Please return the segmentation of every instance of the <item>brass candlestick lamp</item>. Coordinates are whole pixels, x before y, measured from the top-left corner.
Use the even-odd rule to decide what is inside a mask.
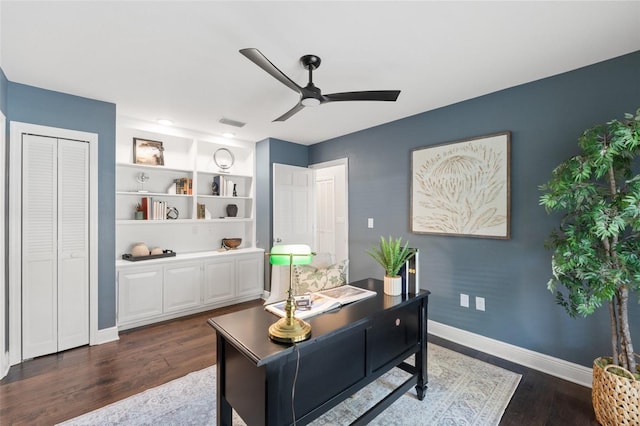
[[[271,265],[289,265],[290,271],[288,297],[285,303],[285,317],[281,318],[269,327],[269,338],[277,342],[286,343],[295,343],[306,340],[311,336],[311,326],[306,322],[295,317],[296,303],[293,294],[293,265],[310,264],[314,255],[308,245],[294,244],[292,245],[278,245],[274,246],[269,254]]]

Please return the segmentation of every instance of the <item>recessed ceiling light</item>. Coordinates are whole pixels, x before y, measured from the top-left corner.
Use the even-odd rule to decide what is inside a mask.
[[[166,126],[171,126],[173,123],[173,121],[166,119],[158,119],[157,122],[158,124]]]
[[[222,134],[224,136],[222,137],[228,138],[232,138],[236,135],[235,134],[230,132],[226,132]]]

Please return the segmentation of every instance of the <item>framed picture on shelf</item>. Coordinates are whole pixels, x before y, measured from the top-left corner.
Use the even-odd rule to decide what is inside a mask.
[[[505,239],[510,239],[510,131],[463,140],[418,148],[413,150],[411,156],[412,171],[410,216],[411,232],[415,233]]]
[[[133,155],[134,163],[137,164],[160,166],[164,166],[164,151],[163,142],[139,138],[133,138]]]

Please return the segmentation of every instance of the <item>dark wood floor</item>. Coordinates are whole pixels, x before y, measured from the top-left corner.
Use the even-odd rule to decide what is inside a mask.
[[[28,361],[11,368],[8,375],[0,383],[0,425],[52,425],[214,364],[216,360],[215,333],[205,320],[215,314],[241,309],[262,303],[250,302],[121,333],[118,341],[92,347],[82,347]],[[563,425],[596,425],[588,389],[430,335],[429,341],[523,375],[522,379],[501,421],[501,425]]]

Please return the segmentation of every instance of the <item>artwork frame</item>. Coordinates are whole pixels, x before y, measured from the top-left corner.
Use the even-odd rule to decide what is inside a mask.
[[[412,233],[500,239],[510,239],[511,182],[510,171],[511,131],[507,131],[416,148],[411,151],[410,229]]]
[[[164,151],[163,142],[142,138],[137,138],[133,137],[133,159],[135,164],[158,166],[164,166]]]

